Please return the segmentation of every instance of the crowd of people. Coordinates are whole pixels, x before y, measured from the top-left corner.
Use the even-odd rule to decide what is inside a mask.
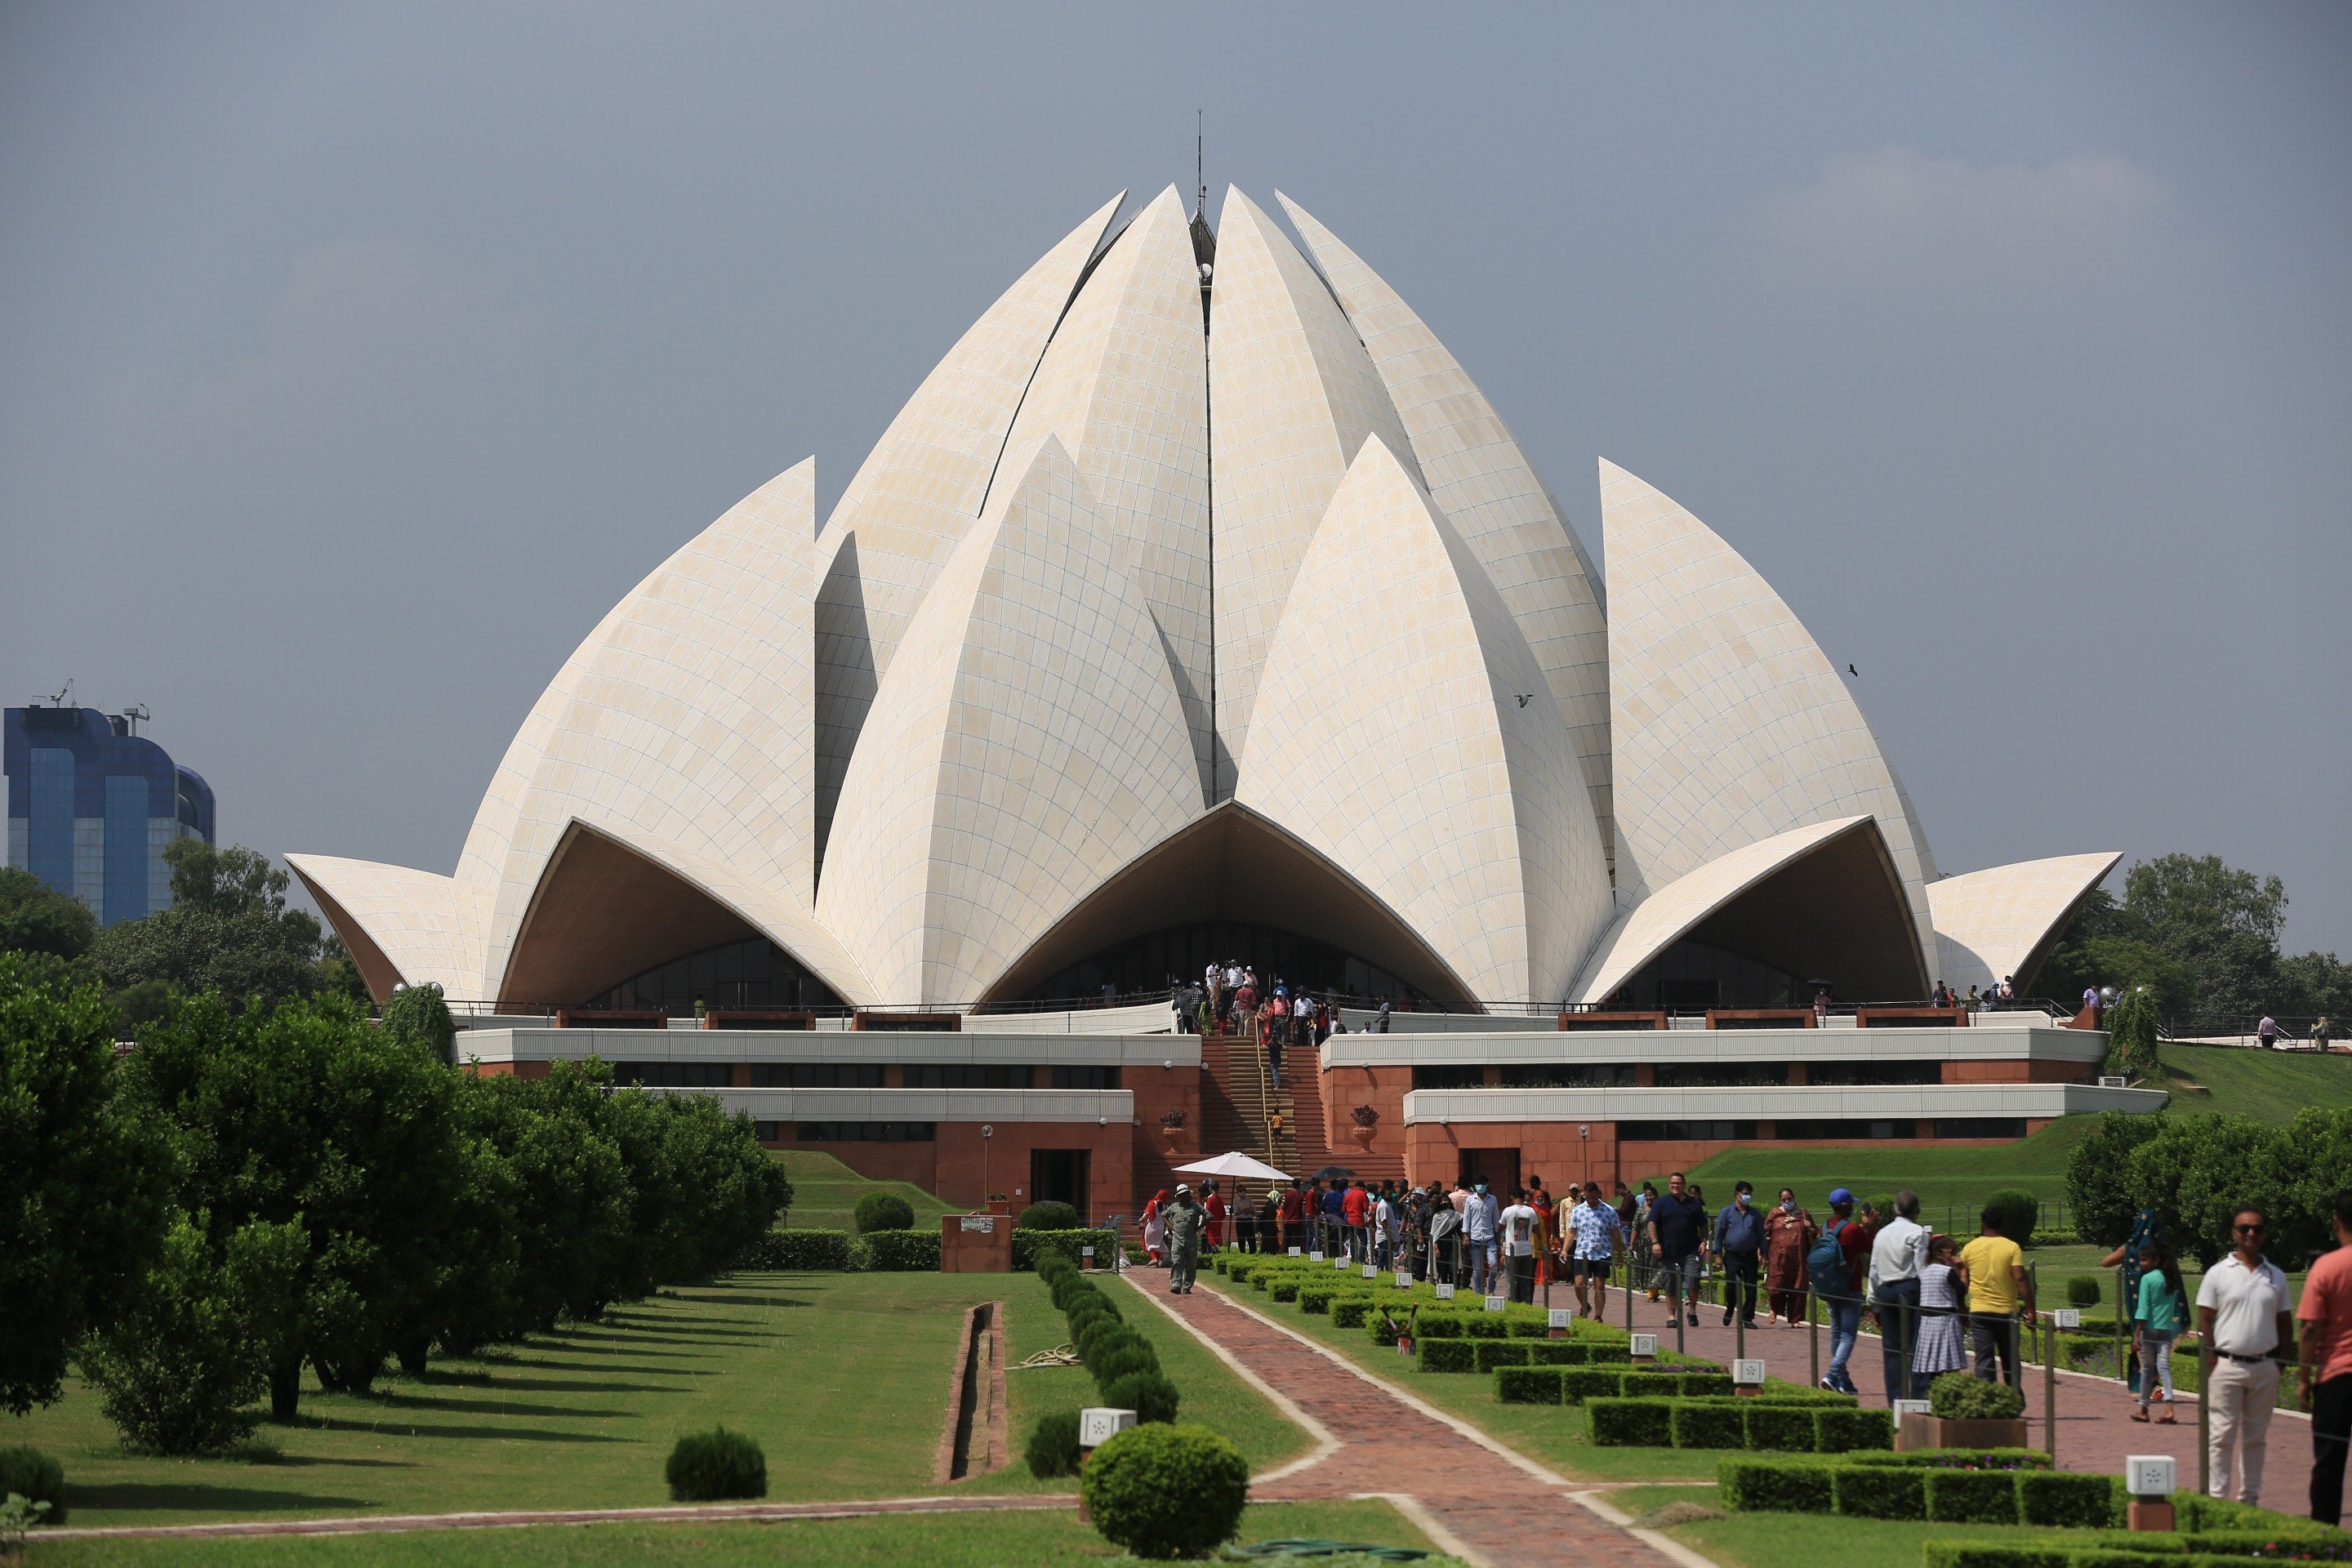
[[[1275,1085],[1281,1087],[1284,1049],[1294,1047],[1305,1051],[1320,1046],[1331,1034],[1349,1032],[1339,1014],[1339,999],[1336,992],[1317,995],[1303,986],[1295,989],[1277,974],[1265,986],[1253,967],[1240,959],[1209,963],[1200,982],[1174,987],[1172,1005],[1178,1032],[1252,1038],[1264,1044]],[[1398,1004],[1382,998],[1367,1027],[1371,1033],[1387,1033]],[[1414,999],[1409,992],[1402,999],[1402,1010],[1412,1012]]]
[[[1923,1226],[1916,1194],[1897,1192],[1885,1213],[1838,1186],[1820,1220],[1785,1186],[1766,1207],[1745,1180],[1711,1213],[1698,1184],[1675,1172],[1665,1186],[1570,1183],[1557,1197],[1539,1175],[1504,1193],[1474,1175],[1418,1186],[1348,1175],[1293,1180],[1228,1205],[1214,1181],[1158,1194],[1143,1215],[1149,1260],[1170,1267],[1171,1291],[1189,1292],[1200,1253],[1219,1247],[1335,1258],[1525,1303],[1552,1283],[1572,1289],[1579,1317],[1604,1318],[1613,1273],[1622,1268],[1623,1310],[1664,1304],[1667,1324],[1697,1326],[1704,1282],[1716,1281],[1722,1324],[1760,1330],[1826,1321],[1831,1350],[1821,1386],[1861,1397],[1851,1366],[1866,1319],[1876,1321],[1885,1400],[1925,1399],[1933,1378],[1955,1372],[2021,1385],[2022,1328],[2038,1321],[2033,1278],[1999,1206],[1987,1206],[1968,1240]],[[2131,1330],[2130,1421],[2176,1424],[2173,1347],[2192,1328],[2210,1352],[2208,1481],[2214,1496],[2260,1498],[2270,1422],[2285,1366],[2297,1367],[2297,1403],[2313,1415],[2312,1518],[2337,1523],[2352,1416],[2352,1187],[2335,1198],[2336,1248],[2316,1261],[2293,1310],[2287,1278],[2262,1251],[2268,1221],[2257,1204],[2232,1215],[2230,1254],[2204,1272],[2192,1300],[2175,1253],[2153,1211],[2140,1214],[2131,1237],[2103,1260],[2121,1270]]]

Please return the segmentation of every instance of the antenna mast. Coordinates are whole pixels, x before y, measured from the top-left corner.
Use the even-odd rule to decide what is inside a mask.
[[[1205,213],[1204,144],[1204,111],[1196,108],[1196,179],[1198,193],[1196,200],[1196,215]]]

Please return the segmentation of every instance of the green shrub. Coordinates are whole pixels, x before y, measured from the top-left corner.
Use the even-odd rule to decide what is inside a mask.
[[[851,1248],[852,1268],[866,1271],[939,1271],[941,1258],[941,1237],[939,1232],[899,1228],[866,1231],[854,1238]]]
[[[2019,1505],[2015,1476],[2008,1472],[1932,1468],[1924,1471],[1927,1516],[1932,1522],[2009,1524],[2019,1522]]]
[[[1139,1423],[1166,1425],[1176,1421],[1181,1398],[1173,1383],[1158,1371],[1132,1372],[1100,1389],[1106,1406],[1135,1410]]]
[[[1622,1342],[1594,1344],[1588,1346],[1588,1360],[1594,1364],[1631,1365],[1630,1345]]]
[[[1561,1372],[1555,1368],[1507,1365],[1495,1370],[1497,1401],[1508,1404],[1536,1404],[1557,1405],[1562,1403]]]
[[[1585,1364],[1589,1358],[1588,1347],[1567,1340],[1556,1341],[1545,1340],[1530,1344],[1531,1364],[1563,1366]]]
[[[1504,1318],[1496,1314],[1482,1312],[1475,1315],[1465,1316],[1462,1321],[1466,1337],[1476,1339],[1505,1339],[1509,1337],[1509,1325]]]
[[[2040,1213],[2040,1201],[2034,1193],[2021,1189],[2002,1189],[1993,1193],[1983,1206],[1995,1214],[2003,1236],[2021,1247],[2032,1245]]]
[[[1373,1302],[1359,1295],[1335,1299],[1330,1305],[1330,1316],[1334,1326],[1340,1328],[1356,1328],[1363,1326],[1370,1317]]]
[[[179,1213],[165,1235],[156,1264],[113,1323],[86,1344],[79,1358],[82,1372],[99,1387],[100,1409],[131,1447],[164,1454],[184,1455],[215,1451],[250,1434],[259,1416],[243,1407],[266,1387],[263,1348],[251,1338],[228,1270],[215,1256],[201,1223],[205,1216]]]
[[[1012,1266],[1015,1271],[1031,1268],[1044,1268],[1044,1260],[1050,1258],[1067,1264],[1076,1271],[1081,1266],[1084,1247],[1094,1246],[1097,1261],[1107,1264],[1114,1253],[1114,1236],[1109,1230],[1069,1229],[1015,1229],[1012,1238]]]
[[[2068,1279],[2066,1288],[2067,1300],[2071,1306],[2081,1308],[2097,1305],[2103,1298],[2101,1279],[2095,1275],[2075,1275]]]
[[[59,1461],[31,1447],[0,1447],[0,1500],[12,1493],[24,1496],[30,1503],[47,1502],[51,1506],[43,1521],[49,1526],[62,1525],[68,1517],[64,1474]]]
[[[1297,1303],[1303,1314],[1324,1315],[1328,1313],[1333,1301],[1339,1295],[1341,1288],[1328,1283],[1301,1285],[1297,1294]]]
[[[1801,1405],[1768,1403],[1759,1398],[1745,1401],[1746,1409],[1746,1446],[1750,1449],[1802,1452],[1813,1452],[1816,1439],[1812,1409]]]
[[[2018,1471],[2051,1469],[2053,1462],[2047,1452],[2026,1448],[2000,1447],[1978,1449],[1937,1449],[1903,1452],[1864,1451],[1846,1455],[1844,1463],[1917,1468]]]
[[[1295,1279],[1273,1280],[1268,1292],[1276,1302],[1287,1302],[1296,1301],[1300,1294],[1301,1283]]]
[[[2075,1568],[2076,1555],[2068,1550],[2006,1544],[1982,1544],[1972,1542],[1930,1542],[1924,1544],[1923,1554],[1925,1568]]]
[[[1835,1507],[1832,1466],[1726,1458],[1717,1464],[1719,1493],[1727,1508],[1738,1511],[1828,1513]]]
[[[1074,1205],[1056,1200],[1047,1200],[1033,1204],[1024,1209],[1015,1221],[1015,1230],[1044,1231],[1070,1231],[1081,1228],[1080,1215]]]
[[[1423,1312],[1418,1320],[1418,1333],[1421,1340],[1463,1339],[1467,1337],[1464,1318],[1457,1314]]]
[[[1841,1515],[1887,1520],[1923,1520],[1926,1516],[1926,1480],[1929,1471],[1918,1468],[1868,1465],[1843,1465],[1832,1468],[1835,1511]]]
[[[698,1502],[761,1498],[767,1494],[767,1478],[763,1451],[755,1440],[719,1426],[709,1432],[689,1434],[678,1439],[666,1465],[666,1477],[673,1501]]]
[[[770,1231],[751,1239],[738,1256],[731,1267],[742,1271],[840,1271],[848,1268],[848,1233],[835,1230],[807,1229]]]
[[[1674,1440],[1673,1404],[1664,1399],[1595,1399],[1587,1403],[1592,1439],[1596,1446],[1670,1447]]]
[[[2186,1544],[2194,1552],[2230,1557],[2280,1557],[2287,1555],[2280,1547],[2305,1555],[2305,1560],[2342,1562],[2352,1561],[2352,1535],[2312,1521],[2271,1513],[2270,1517],[2278,1521],[2278,1527],[2255,1531],[2237,1530],[2200,1532],[2188,1538]],[[2146,1535],[2120,1537],[2126,1542],[2146,1541]]]
[[[1563,1402],[1576,1405],[1591,1399],[1621,1397],[1624,1392],[1625,1375],[1613,1368],[1571,1367],[1561,1372]]]
[[[1122,1431],[1095,1450],[1081,1477],[1081,1490],[1089,1515],[1105,1538],[1141,1559],[1202,1557],[1236,1535],[1247,1492],[1248,1472],[1244,1457],[1231,1442],[1203,1426],[1151,1424]]]
[[[1507,1335],[1515,1339],[1544,1340],[1549,1338],[1549,1331],[1547,1320],[1507,1316],[1505,1320]]]
[[[2109,1523],[2113,1510],[2113,1477],[2021,1469],[2014,1477],[2020,1521],[2030,1526],[2098,1529]]]
[[[1482,1341],[1475,1344],[1475,1366],[1482,1373],[1504,1367],[1524,1367],[1530,1363],[1530,1347],[1527,1344],[1503,1341]]]
[[[1475,1347],[1470,1341],[1453,1339],[1423,1340],[1416,1347],[1421,1370],[1431,1373],[1469,1373],[1475,1370]]]
[[[1026,1462],[1033,1475],[1042,1479],[1075,1474],[1079,1469],[1079,1414],[1075,1411],[1055,1411],[1043,1415],[1030,1436],[1026,1449]]]
[[[1891,1410],[1878,1409],[1822,1407],[1814,1411],[1817,1452],[1838,1453],[1866,1449],[1891,1449],[1893,1443],[1893,1422]]]
[[[2004,1383],[1978,1378],[1966,1372],[1953,1372],[1934,1378],[1929,1385],[1931,1413],[1939,1419],[2014,1420],[2022,1415],[2026,1405],[2022,1392]]]
[[[859,1234],[881,1231],[902,1231],[914,1228],[914,1214],[911,1206],[904,1198],[890,1193],[877,1190],[866,1193],[857,1201],[854,1209],[854,1226]]]
[[[1674,1446],[1683,1448],[1743,1448],[1747,1447],[1745,1411],[1737,1405],[1719,1405],[1676,1401],[1670,1405]]]
[[[1676,1375],[1677,1392],[1682,1397],[1731,1397],[1735,1395],[1735,1386],[1728,1373],[1687,1373]]]
[[[1148,1343],[1130,1337],[1087,1363],[1099,1389],[1107,1390],[1124,1377],[1135,1373],[1157,1373],[1161,1370],[1156,1353]]]

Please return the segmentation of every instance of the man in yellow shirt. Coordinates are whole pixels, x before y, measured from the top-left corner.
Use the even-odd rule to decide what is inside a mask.
[[[1994,1359],[1997,1354],[2007,1381],[2012,1387],[2020,1384],[2018,1325],[2021,1302],[2023,1321],[2032,1322],[2034,1314],[2032,1283],[2025,1270],[2021,1247],[2002,1235],[2000,1211],[1989,1206],[1980,1216],[1981,1234],[1961,1250],[1958,1270],[1967,1289],[1967,1307],[1970,1319],[1975,1376],[1989,1381],[1995,1380]]]

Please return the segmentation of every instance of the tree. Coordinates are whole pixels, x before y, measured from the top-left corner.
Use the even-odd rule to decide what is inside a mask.
[[[119,1092],[112,1014],[93,986],[69,991],[33,979],[37,965],[16,955],[0,955],[0,1302],[5,1302],[5,1332],[0,1332],[0,1404],[17,1415],[58,1397],[70,1348],[86,1331],[109,1321],[135,1289],[162,1236],[170,1155]]]
[[[78,899],[51,889],[25,868],[0,868],[0,952],[44,952],[69,961],[81,957],[89,949],[97,928],[96,917],[89,906]]]
[[[172,868],[173,906],[102,929],[91,950],[109,986],[118,991],[160,980],[187,994],[217,990],[234,1009],[257,997],[268,1005],[331,989],[337,976],[320,968],[322,931],[316,917],[284,904],[290,879],[258,852],[240,847],[219,850],[193,837],[175,840],[163,853]]]
[[[434,1058],[455,1065],[456,1025],[437,984],[408,986],[397,992],[383,1008],[381,1026],[385,1034]]]
[[[600,1108],[611,1078],[604,1063],[556,1062],[546,1078],[530,1081],[509,1077],[467,1078],[462,1101],[467,1123],[504,1163],[517,1232],[513,1297],[499,1331],[504,1335],[553,1329],[561,1317],[594,1319],[622,1292],[619,1281],[633,1238],[634,1192],[619,1150],[598,1128]]]
[[[2159,1069],[2158,1043],[2159,1000],[2155,991],[2147,985],[2132,985],[2124,990],[2104,1018],[2110,1039],[2108,1066],[2114,1071],[2128,1075],[2151,1075]]]
[[[2084,1240],[2110,1248],[2128,1239],[2142,1198],[2131,1181],[2130,1160],[2139,1147],[2158,1135],[2165,1118],[2111,1112],[2101,1115],[2093,1130],[2070,1155],[2067,1178],[2069,1210]]]

